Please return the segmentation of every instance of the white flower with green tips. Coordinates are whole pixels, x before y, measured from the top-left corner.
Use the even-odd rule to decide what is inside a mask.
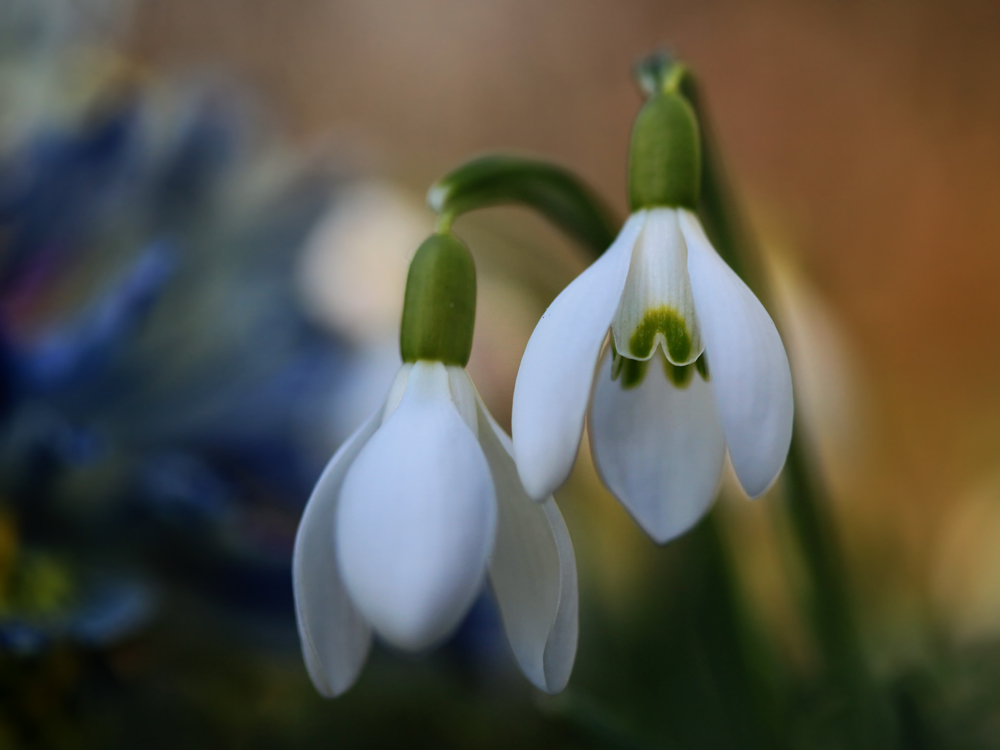
[[[695,212],[701,163],[697,125],[689,105],[677,93],[654,95],[640,113],[633,135],[630,168],[630,197],[633,211],[611,248],[557,297],[540,320],[526,347],[515,385],[512,419],[514,452],[522,481],[531,497],[545,498],[565,481],[574,463],[588,410],[591,451],[602,480],[652,538],[662,543],[686,531],[705,514],[716,494],[727,450],[739,481],[752,498],[764,493],[782,469],[790,443],[793,413],[792,383],[784,346],[771,318],[753,293],[712,247]]]
[[[404,363],[382,408],[348,439],[326,467],[306,507],[296,539],[292,568],[297,618],[305,664],[318,692],[332,698],[352,686],[367,658],[374,633],[393,646],[414,652],[438,644],[456,629],[489,578],[512,650],[522,671],[538,688],[554,694],[568,682],[576,651],[578,602],[575,558],[565,524],[551,496],[538,504],[528,497],[518,479],[509,439],[487,410],[464,368],[470,350],[475,306],[475,272],[468,250],[451,235],[435,235],[422,245],[411,265],[405,300],[401,344]]]

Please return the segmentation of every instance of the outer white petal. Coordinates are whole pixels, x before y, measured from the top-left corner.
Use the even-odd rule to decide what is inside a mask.
[[[681,225],[689,248],[688,263],[695,303],[707,354],[710,374],[734,469],[744,489],[753,498],[762,494],[776,478],[785,461],[791,438],[794,406],[790,369],[784,346],[771,318],[753,293],[712,248],[697,217],[689,212],[681,211]]]
[[[447,368],[450,397],[459,414],[476,436],[480,433],[477,413],[478,393],[465,369],[459,366],[449,365]]]
[[[528,495],[537,500],[544,499],[565,481],[573,465],[578,450],[596,362],[622,294],[632,250],[645,218],[645,212],[639,212],[629,218],[616,240],[603,256],[565,288],[544,313],[527,344],[516,379],[512,409],[512,425],[514,454],[521,479]]]
[[[478,442],[450,399],[448,370],[441,363],[419,362],[413,366],[401,402],[360,453],[347,474],[341,494],[336,531],[337,552],[346,586],[355,604],[381,636],[398,647],[417,651],[445,637],[457,626],[479,592],[495,536],[496,504],[491,474]]]
[[[524,674],[540,689],[549,693],[558,693],[566,686],[575,659],[578,636],[578,598],[576,565],[572,544],[564,521],[551,495],[540,503],[532,502],[522,487],[513,458],[510,440],[479,400],[479,437],[496,485],[498,508],[497,539],[489,570],[492,586],[498,602],[507,635],[516,659]]]
[[[412,363],[404,363],[398,371],[390,387],[382,412],[382,418],[381,423],[384,423],[398,407],[404,395],[409,378],[410,373],[415,365]]]
[[[366,660],[371,640],[371,630],[350,599],[344,586],[334,546],[334,526],[339,495],[344,478],[353,461],[377,429],[381,421],[381,408],[345,441],[324,470],[305,508],[296,537],[293,558],[293,581],[298,629],[305,662],[314,686],[324,696],[333,697],[345,691],[352,685]]]
[[[726,442],[710,386],[695,372],[686,388],[679,389],[665,377],[662,358],[653,358],[640,385],[626,389],[611,379],[612,364],[609,346],[604,353],[596,379],[589,419],[589,438],[594,462],[604,483],[650,536],[661,544],[687,531],[703,516],[715,498],[725,458]]]

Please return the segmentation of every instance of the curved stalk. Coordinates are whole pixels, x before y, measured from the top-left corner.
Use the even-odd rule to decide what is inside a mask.
[[[557,165],[534,158],[502,154],[490,154],[473,159],[455,168],[431,187],[427,196],[428,204],[439,214],[438,231],[447,231],[458,216],[477,209],[503,205],[523,206],[537,211],[574,239],[599,256],[614,240],[621,222],[593,190],[569,171]]]

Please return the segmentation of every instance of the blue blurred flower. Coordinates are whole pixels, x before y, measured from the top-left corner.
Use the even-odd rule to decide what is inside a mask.
[[[6,614],[0,621],[0,651],[20,656],[28,656],[40,653],[53,644],[63,643],[82,648],[108,648],[139,632],[150,620],[156,611],[160,599],[151,586],[136,580],[109,578],[97,580],[75,593],[72,604],[41,615],[31,616],[16,612]]]
[[[292,269],[297,249],[331,199],[332,178],[299,168],[256,128],[252,110],[235,88],[218,84],[111,87],[72,122],[44,125],[0,155],[0,496],[17,510],[19,531],[35,546],[71,549],[85,558],[97,551],[130,567],[172,570],[220,601],[291,613],[290,555],[296,520],[321,467],[332,430],[317,403],[327,402],[350,350],[310,324],[299,308]],[[29,651],[51,641],[52,628],[92,643],[148,609],[139,590],[103,586],[78,603],[81,608],[43,626],[8,613],[0,616],[0,639],[14,650]]]

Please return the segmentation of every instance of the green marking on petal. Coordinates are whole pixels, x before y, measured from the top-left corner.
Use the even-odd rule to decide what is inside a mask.
[[[703,352],[695,363],[695,366],[703,381],[708,382],[710,379],[709,369],[707,357],[707,353]]]
[[[612,351],[612,358],[611,377],[612,381],[617,380],[621,373],[624,363],[624,359],[617,351],[612,343],[611,347]]]
[[[636,360],[622,357],[623,365],[621,368],[621,388],[628,389],[639,386],[642,382],[646,374],[648,367],[648,361]]]
[[[637,360],[621,355],[616,349],[612,341],[611,346],[612,357],[611,372],[611,381],[620,381],[620,386],[624,389],[630,389],[639,386],[645,377],[652,359],[659,359],[666,378],[678,389],[683,389],[689,386],[692,381],[696,370],[704,381],[708,381],[708,372],[707,359],[703,353],[694,363],[683,365],[675,365],[667,359],[663,352],[659,351],[650,360]]]
[[[666,377],[671,381],[676,388],[683,389],[687,387],[692,381],[695,369],[695,365],[691,364],[685,365],[675,365],[668,360],[661,354],[660,356]]]
[[[632,356],[641,359],[649,359],[656,342],[658,333],[663,336],[670,359],[677,362],[685,362],[690,359],[692,351],[692,339],[685,320],[676,310],[667,306],[661,306],[646,311],[644,317],[631,336],[629,343],[629,351]]]
[[[611,375],[612,381],[620,380],[620,384],[623,389],[630,389],[639,386],[644,378],[648,368],[648,361],[641,361],[622,356],[617,351],[612,342],[612,364]]]

